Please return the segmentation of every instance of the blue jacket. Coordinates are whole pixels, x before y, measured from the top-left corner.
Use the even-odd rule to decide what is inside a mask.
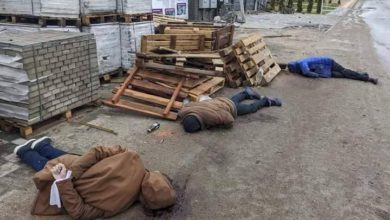
[[[288,63],[288,67],[291,72],[299,73],[305,76],[312,77],[317,77],[330,78],[332,75],[332,70],[333,62],[334,62],[332,58],[324,56],[311,56],[313,57],[308,57],[300,60],[294,61]]]

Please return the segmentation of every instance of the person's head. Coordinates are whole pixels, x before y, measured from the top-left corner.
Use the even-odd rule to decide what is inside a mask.
[[[158,171],[153,171],[151,172],[147,172],[142,180],[141,189],[140,201],[146,209],[155,210],[160,210],[168,208],[174,205],[176,201],[176,193],[172,185],[171,180],[167,176],[163,174]]]
[[[295,73],[299,73],[299,67],[297,62],[295,61],[291,61],[293,62],[289,62],[288,65],[288,70],[291,72]]]
[[[185,131],[189,133],[193,133],[201,130],[202,128],[200,121],[194,116],[192,115],[188,115],[183,119],[182,123]]]

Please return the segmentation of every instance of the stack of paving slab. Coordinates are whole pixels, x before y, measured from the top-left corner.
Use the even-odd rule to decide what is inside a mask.
[[[0,32],[0,117],[11,121],[20,126],[28,126],[68,111],[91,102],[98,99],[99,80],[97,67],[96,44],[93,34],[81,33],[67,33],[55,31],[14,33],[13,32]]]
[[[117,12],[119,13],[128,14],[132,14],[151,13],[152,11],[152,0],[118,0],[118,5]]]
[[[154,34],[154,25],[153,21],[145,21],[147,22],[125,23],[120,23],[121,43],[121,51],[122,69],[129,69],[135,65],[136,55],[137,52],[140,52],[141,44],[141,39],[143,35],[149,35]]]
[[[8,24],[0,23],[0,31],[5,30],[15,32],[35,32],[51,30],[55,30],[67,32],[79,32],[94,33],[97,45],[97,53],[99,70],[99,74],[102,75],[109,73],[113,73],[121,69],[129,69],[134,65],[136,57],[136,52],[140,51],[141,35],[149,35],[154,33],[154,28],[152,20],[147,22],[138,22],[132,23],[120,22],[116,22],[93,24],[79,28],[70,26],[63,27],[53,26],[40,27],[39,25],[29,24]],[[130,15],[148,13],[152,12],[152,0],[116,0],[112,1],[106,0],[0,0],[0,14],[31,15],[49,17],[72,18],[79,18],[80,16],[96,14],[113,14],[117,13]],[[23,1],[22,4],[18,2]]]

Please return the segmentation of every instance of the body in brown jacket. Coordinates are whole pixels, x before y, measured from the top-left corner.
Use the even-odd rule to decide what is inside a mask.
[[[149,198],[156,200],[156,198],[152,196],[157,195],[158,201],[162,201],[161,196],[158,191],[163,186],[171,189],[164,189],[165,194],[172,197],[163,197],[165,203],[157,203],[157,207],[162,208],[172,205],[175,201],[176,196],[169,182],[158,173],[154,172],[147,172],[139,156],[136,152],[125,149],[120,146],[108,147],[97,146],[91,149],[85,154],[81,156],[66,154],[48,161],[42,170],[36,173],[33,179],[38,191],[37,196],[34,202],[31,213],[35,215],[55,215],[68,214],[75,219],[94,219],[100,217],[109,217],[124,211],[137,201],[142,193],[142,184],[151,185],[147,183],[150,178],[144,178],[146,173],[152,173],[147,176],[152,175],[162,179],[163,184],[153,187],[158,190],[152,194],[149,191]],[[54,179],[51,169],[58,164],[63,164],[68,169],[72,171],[72,178],[63,180],[56,182],[62,204],[61,208],[49,204],[51,189]],[[40,148],[45,148],[46,152],[52,148],[58,150],[49,145],[40,143],[35,149],[31,149],[27,143],[15,148],[15,153],[25,162],[27,162],[26,157],[34,153],[39,152]]]
[[[179,113],[179,117],[182,119],[182,123],[185,131],[192,133],[215,126],[230,127],[232,126],[235,119],[238,115],[243,115],[256,112],[263,107],[276,106],[281,106],[281,102],[280,99],[261,96],[251,88],[248,87],[243,91],[234,95],[231,99],[223,97],[219,97],[217,98],[199,102],[192,102],[184,106]],[[241,103],[245,100],[251,100],[250,104]]]

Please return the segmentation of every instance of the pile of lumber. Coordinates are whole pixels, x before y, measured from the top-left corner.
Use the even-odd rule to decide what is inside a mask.
[[[260,33],[257,33],[241,40],[231,47],[226,48],[220,51],[220,54],[224,63],[225,75],[229,85],[233,87],[237,87],[243,85],[248,86],[267,85],[274,79],[281,70],[279,66],[276,62],[267,46],[266,45]]]
[[[168,54],[148,53],[141,53],[137,54],[136,68],[129,70],[129,75],[125,81],[113,91],[115,94],[112,99],[103,102],[110,106],[134,111],[152,116],[173,120],[177,120],[177,113],[183,106],[183,100],[199,101],[202,95],[211,95],[224,87],[225,77],[217,77],[222,74],[222,70],[218,70],[217,66],[213,64],[213,60],[219,58],[218,54],[214,53],[204,53],[184,54],[172,51]],[[158,52],[166,52],[171,50],[159,48]]]

